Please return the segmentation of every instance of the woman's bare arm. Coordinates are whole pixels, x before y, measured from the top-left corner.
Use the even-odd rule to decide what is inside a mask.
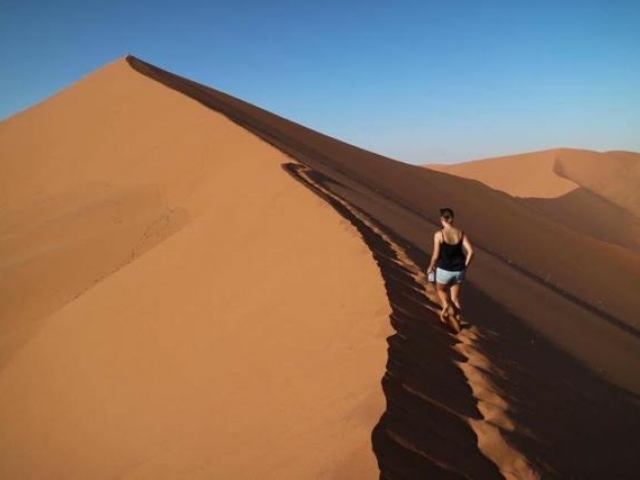
[[[469,240],[466,234],[465,233],[463,240],[463,246],[466,253],[465,268],[468,267],[474,254],[474,251],[470,241]]]
[[[442,240],[439,234],[438,236],[439,231],[434,234],[434,245],[433,252],[430,264],[427,273],[429,273],[435,270],[436,263],[440,253],[441,243]]]

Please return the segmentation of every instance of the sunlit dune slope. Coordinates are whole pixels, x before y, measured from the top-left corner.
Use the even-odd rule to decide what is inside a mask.
[[[281,167],[295,161],[222,116],[138,73],[122,58],[50,99],[0,124],[0,353],[0,477],[7,479],[80,478],[254,478],[257,471],[264,478],[353,478],[354,471],[373,479],[379,470],[370,446],[370,432],[385,408],[379,381],[385,366],[389,306],[377,268],[355,229]]]

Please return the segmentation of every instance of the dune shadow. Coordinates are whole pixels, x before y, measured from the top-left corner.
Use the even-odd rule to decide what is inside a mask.
[[[636,441],[640,428],[640,396],[608,382],[571,356],[555,347],[552,343],[521,320],[485,294],[469,281],[465,287],[464,298],[468,319],[483,333],[478,338],[476,348],[490,360],[493,371],[501,374],[490,374],[492,382],[509,404],[509,416],[516,426],[515,430],[503,432],[508,438],[546,478],[600,479],[605,478],[634,479],[640,466]],[[429,254],[405,239],[396,238],[419,264],[429,262]],[[494,330],[498,335],[484,335],[489,329]]]
[[[380,269],[392,310],[390,321],[396,333],[388,338],[388,364],[381,384],[387,400],[387,408],[372,432],[372,443],[381,471],[381,478],[395,479],[400,478],[502,478],[497,466],[480,451],[476,434],[469,424],[468,418],[482,419],[475,398],[464,374],[456,362],[464,362],[466,358],[452,347],[459,342],[448,328],[439,321],[434,305],[388,243],[369,225],[355,214],[341,202],[317,186],[330,184],[329,177],[299,164],[289,163],[282,166],[286,171],[331,204],[333,208],[356,228],[371,251]],[[393,235],[385,226],[376,224],[374,229]],[[313,182],[309,182],[301,174],[302,169]]]

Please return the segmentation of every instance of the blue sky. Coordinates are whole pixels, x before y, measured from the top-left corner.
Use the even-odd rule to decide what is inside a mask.
[[[0,119],[45,99],[93,70],[128,53],[179,74],[224,91],[310,127],[368,149],[411,163],[453,162],[562,146],[600,150],[640,150],[640,0],[526,1],[515,0],[367,1],[256,0],[214,1],[141,1],[1,0],[0,5]]]

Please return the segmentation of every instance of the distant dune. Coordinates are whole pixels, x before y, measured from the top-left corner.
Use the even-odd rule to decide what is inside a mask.
[[[430,169],[452,174],[464,178],[477,180],[493,188],[514,196],[546,217],[574,230],[605,242],[619,245],[640,254],[640,158],[640,154],[629,152],[600,152],[563,148],[524,154],[486,159],[449,165],[437,164],[424,165]]]
[[[486,159],[449,165],[443,164],[425,165],[431,169],[470,179],[478,180],[491,187],[517,197],[555,198],[569,193],[580,187],[572,180],[559,175],[555,170],[558,159],[563,152],[562,148],[558,149],[531,153]]]
[[[468,478],[635,478],[640,465],[635,440],[640,430],[640,348],[638,154],[614,152],[605,166],[597,154],[563,149],[436,169],[408,165],[362,150],[129,56],[114,62],[40,104],[0,124],[0,479],[203,478],[263,479]],[[469,328],[456,335],[438,320],[434,292],[424,276],[440,206],[451,206],[479,252],[463,294]]]

